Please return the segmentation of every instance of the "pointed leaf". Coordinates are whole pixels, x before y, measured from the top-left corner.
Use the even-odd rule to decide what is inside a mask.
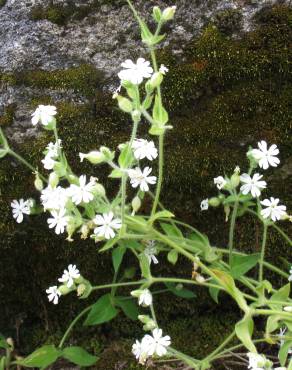
[[[83,348],[75,346],[71,346],[73,347],[68,347],[62,350],[62,357],[77,365],[85,367],[94,365],[97,361],[98,359],[97,357],[90,354],[85,350]]]
[[[178,288],[178,285],[174,283],[169,282],[165,282],[166,287],[170,290],[170,292],[179,297],[187,299],[191,299],[196,297],[196,294],[192,291],[183,287]]]
[[[84,323],[85,326],[98,325],[111,320],[115,317],[116,317],[119,311],[114,307],[111,301],[111,296],[110,294],[106,294],[99,298],[97,302],[93,305]]]
[[[169,252],[168,251],[167,257],[168,261],[172,264],[175,265],[178,259],[178,254],[177,250],[173,249]]]
[[[254,324],[252,318],[248,316],[246,316],[240,321],[235,325],[235,331],[238,338],[250,352],[257,352],[252,340],[252,335],[254,327]]]
[[[233,255],[231,263],[231,267],[230,271],[233,278],[238,278],[242,276],[247,272],[253,268],[258,262],[260,258],[260,254],[252,254],[250,255],[245,256],[237,255]]]
[[[139,313],[138,307],[136,303],[137,302],[132,299],[124,299],[124,297],[116,297],[115,300],[116,303],[122,310],[127,317],[134,321],[136,321],[138,317]]]
[[[52,364],[57,360],[61,353],[58,349],[56,349],[54,345],[46,345],[42,347],[41,347],[25,358],[23,360],[17,361],[17,365],[18,364],[25,367],[30,367],[45,368]]]
[[[126,251],[126,247],[124,246],[120,246],[116,248],[115,248],[112,254],[112,260],[115,272],[117,272],[123,259],[123,257]]]

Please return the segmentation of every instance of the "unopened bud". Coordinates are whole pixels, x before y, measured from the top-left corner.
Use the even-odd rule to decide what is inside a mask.
[[[132,205],[133,213],[135,213],[140,209],[141,205],[141,201],[139,197],[137,196],[135,196],[132,201]]]
[[[59,177],[55,172],[51,172],[53,173],[50,173],[49,178],[49,185],[53,188],[54,188],[58,185],[59,181]]]
[[[83,295],[86,290],[86,285],[84,284],[79,284],[77,288],[77,296],[79,297]]]
[[[163,11],[162,16],[161,20],[162,19],[165,22],[173,19],[174,17],[174,15],[176,11],[176,6],[172,6],[167,8]]]
[[[199,267],[198,263],[197,262],[193,262],[193,271],[197,271]]]
[[[153,9],[153,17],[156,22],[159,23],[161,19],[162,15],[162,13],[159,7],[158,6],[154,6]]]
[[[152,89],[156,88],[161,85],[161,84],[163,80],[163,74],[159,72],[155,72],[152,76],[150,80],[150,82]]]
[[[60,295],[66,295],[73,291],[75,289],[73,288],[72,290],[72,287],[70,288],[67,287],[67,285],[60,285],[62,286],[58,287],[58,291],[62,294]]]
[[[238,173],[234,173],[231,177],[230,181],[231,185],[233,188],[237,188],[240,183],[240,175]]]
[[[197,274],[195,279],[196,279],[197,282],[201,284],[205,283],[206,280],[205,279],[202,275],[198,274]]]
[[[37,174],[36,172],[36,177],[34,183],[35,188],[39,191],[42,191],[43,189],[43,182],[39,176],[38,172]]]
[[[106,161],[112,161],[114,159],[115,153],[108,148],[104,146],[102,146],[101,148],[100,146],[100,151],[104,156]]]
[[[119,95],[117,97],[119,108],[123,111],[127,113],[129,113],[133,111],[133,106],[132,102],[128,99]]]
[[[103,185],[99,183],[97,183],[92,190],[93,194],[98,196],[103,197],[107,194],[106,193],[105,189]]]
[[[139,122],[141,118],[141,112],[138,110],[134,110],[132,113],[132,118],[134,122]]]
[[[104,154],[99,151],[92,151],[86,154],[82,153],[79,153],[80,159],[82,163],[84,159],[87,159],[90,163],[95,164],[99,164],[105,161],[105,157]]]
[[[286,306],[282,309],[287,312],[292,312],[292,306]]]
[[[86,225],[88,224],[83,224],[80,230],[81,234],[81,239],[85,240],[86,239],[88,238],[88,235],[90,231],[90,228]]]
[[[156,322],[155,324],[154,320],[150,319],[143,327],[143,330],[146,331],[151,331],[157,327]]]
[[[10,337],[6,339],[7,344],[13,349],[14,347],[14,342],[12,338]]]
[[[220,204],[221,203],[219,198],[215,197],[211,197],[213,198],[209,199],[209,205],[212,207],[218,207]]]

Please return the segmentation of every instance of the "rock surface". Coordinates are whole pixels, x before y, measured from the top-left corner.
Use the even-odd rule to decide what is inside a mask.
[[[0,59],[0,73],[11,73],[30,70],[49,70],[64,69],[86,63],[91,64],[109,78],[106,89],[114,89],[118,82],[114,77],[119,70],[120,63],[127,58],[136,58],[145,52],[141,43],[138,27],[127,5],[105,5],[95,6],[90,13],[82,20],[69,19],[63,27],[45,19],[36,21],[30,18],[34,8],[47,6],[48,2],[44,0],[7,0],[6,4],[0,9],[0,46],[1,50]],[[183,58],[184,45],[198,34],[204,25],[221,11],[225,9],[238,9],[243,13],[242,30],[249,30],[252,26],[252,17],[261,7],[276,2],[271,0],[177,0],[171,3],[177,5],[177,13],[174,22],[170,25],[169,36],[163,46],[171,45],[172,52],[179,58]],[[3,115],[5,107],[12,104],[16,105],[16,113],[12,125],[7,133],[13,141],[21,142],[27,137],[35,137],[36,131],[30,127],[29,119],[31,111],[29,103],[34,96],[50,95],[55,103],[65,99],[84,100],[82,96],[76,97],[67,92],[61,96],[59,92],[36,89],[21,85],[11,85],[1,82],[0,87],[0,116]],[[152,7],[157,4],[163,8],[171,4],[166,0],[151,1],[137,0],[136,6],[143,16],[149,17]],[[74,2],[74,7],[86,6],[91,7],[95,0],[80,0]],[[70,2],[63,0],[55,0],[50,3],[56,6],[69,6]]]

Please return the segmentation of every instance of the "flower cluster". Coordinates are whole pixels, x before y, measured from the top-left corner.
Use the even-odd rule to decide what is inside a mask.
[[[247,197],[241,199],[243,201],[249,202],[249,205],[254,204],[250,201],[254,198],[258,199],[261,195],[262,191],[267,188],[267,183],[263,179],[263,175],[256,173],[252,174],[253,169],[258,166],[262,169],[265,170],[271,167],[276,167],[279,165],[280,161],[277,155],[279,154],[279,150],[275,144],[268,147],[268,144],[263,140],[258,143],[258,148],[250,150],[247,154],[251,164],[250,171],[247,173],[240,174],[240,168],[236,167],[233,175],[229,178],[221,176],[214,178],[214,183],[219,190],[224,190],[230,192],[231,196],[235,195],[237,186],[241,183],[239,196],[242,195]],[[273,222],[284,219],[289,217],[286,212],[286,206],[279,204],[280,200],[277,198],[272,197],[269,199],[260,200],[259,204],[265,208],[259,208],[259,213],[263,219],[272,220]],[[209,206],[216,207],[226,199],[222,193],[218,198],[203,199],[200,206],[202,211],[208,210]]]
[[[141,364],[145,364],[148,357],[155,356],[161,357],[167,355],[167,347],[169,347],[171,343],[171,339],[168,335],[164,336],[161,329],[156,328],[152,331],[152,335],[147,334],[143,337],[141,341],[136,340],[132,347],[132,352],[136,358]]]
[[[76,265],[69,264],[67,271],[66,269],[65,269],[62,276],[57,280],[60,282],[64,284],[60,287],[55,286],[49,287],[46,291],[47,295],[48,293],[48,298],[49,302],[53,302],[54,304],[58,304],[59,300],[59,298],[62,294],[70,292],[70,290],[74,290],[75,284],[75,283],[80,282],[81,282],[81,276],[79,271],[76,267]]]

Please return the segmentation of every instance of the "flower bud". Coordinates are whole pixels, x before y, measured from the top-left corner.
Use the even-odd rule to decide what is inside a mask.
[[[86,290],[86,285],[84,284],[79,284],[77,288],[77,296],[79,297],[83,295]]]
[[[92,151],[86,154],[82,153],[79,153],[80,159],[82,163],[84,159],[87,159],[90,163],[95,164],[99,164],[105,161],[105,157],[104,154],[99,151]]]
[[[72,290],[72,287],[70,288],[67,287],[67,285],[60,285],[62,286],[58,287],[58,291],[62,294],[60,295],[66,295],[73,291],[75,289],[73,288]]]
[[[101,147],[100,148],[100,152],[104,155],[105,159],[105,161],[112,161],[114,159],[115,153],[108,148],[104,146],[103,146]]]
[[[292,312],[292,306],[286,306],[282,309],[287,312]]]
[[[161,19],[165,22],[173,19],[174,17],[174,15],[176,11],[176,6],[172,6],[167,8],[163,11]]]
[[[7,344],[11,347],[12,351],[14,348],[14,342],[12,338],[10,337],[6,339]]]
[[[198,274],[197,274],[195,278],[197,282],[201,284],[205,283],[206,280],[205,279],[202,275]]]
[[[132,201],[132,205],[133,213],[135,213],[140,209],[141,205],[141,201],[139,197],[137,196],[135,196]]]
[[[211,197],[213,198],[209,199],[209,205],[213,207],[218,207],[220,204],[221,203],[219,198],[215,197]]]
[[[152,88],[152,89],[156,88],[161,85],[161,84],[163,80],[163,74],[159,72],[155,72],[152,76],[150,80],[150,84]]]
[[[145,88],[148,95],[152,93],[154,89],[150,81],[151,80],[148,80],[145,85]]]
[[[51,172],[49,176],[49,185],[53,188],[54,188],[58,185],[59,181],[59,177],[55,172]]]
[[[141,297],[140,296],[143,292],[144,291],[140,289],[138,290],[131,291],[131,293],[130,293],[133,297],[137,298]]]
[[[83,224],[80,230],[79,231],[81,234],[81,239],[86,240],[88,237],[88,235],[90,231],[90,229],[87,224]]]
[[[94,187],[92,191],[94,195],[101,196],[99,197],[103,197],[107,194],[106,193],[105,189],[103,185],[99,183],[97,183]]]
[[[53,116],[52,118],[48,124],[47,125],[43,125],[43,128],[46,130],[51,131],[55,129],[56,127],[56,120]]]
[[[159,7],[158,6],[154,6],[153,9],[153,17],[156,22],[159,23],[161,19],[162,15],[162,13]]]
[[[155,322],[153,322],[155,321],[151,319],[143,326],[143,330],[146,331],[151,331],[157,327]]]
[[[132,118],[134,122],[139,122],[141,118],[141,112],[138,110],[134,110],[132,113]]]
[[[43,189],[43,182],[39,176],[38,172],[37,174],[36,172],[36,177],[34,183],[35,188],[39,191],[42,191]]]
[[[133,106],[132,102],[128,99],[119,95],[117,98],[119,107],[121,110],[127,113],[129,113],[133,111]]]
[[[233,188],[237,188],[240,183],[240,175],[238,173],[234,173],[231,177],[230,181],[231,185]]]

